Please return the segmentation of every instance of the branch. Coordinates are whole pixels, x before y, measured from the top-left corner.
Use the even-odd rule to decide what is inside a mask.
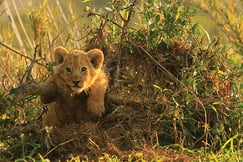
[[[31,80],[29,79],[31,75],[31,71],[34,65],[34,63],[36,59],[37,52],[40,48],[40,45],[36,45],[33,59],[31,62],[31,63],[27,68],[25,73],[22,78],[20,83],[24,83],[23,82],[26,78],[26,81]]]
[[[95,12],[88,9],[88,13],[89,11],[88,16],[88,17],[91,16],[98,16],[103,19],[104,19],[109,22],[113,23],[115,25],[120,28],[121,28],[123,27],[111,19],[109,19],[105,16]]]
[[[32,80],[31,80],[24,83],[19,86],[19,87],[11,89],[10,94],[13,94],[14,96],[13,104],[14,103],[16,103],[26,97],[32,95],[47,95],[56,94],[57,90],[57,86],[55,84],[51,83],[52,84],[42,83],[38,83]]]
[[[53,83],[38,83],[32,80],[30,80],[22,84],[20,84],[20,86],[16,88],[14,88],[10,90],[10,94],[14,95],[14,99],[12,101],[12,105],[20,101],[28,96],[35,95],[56,95],[57,91],[57,86]],[[108,103],[113,103],[117,105],[128,105],[137,107],[141,107],[143,104],[144,103],[136,102],[132,101],[125,97],[118,96],[108,92],[107,91],[106,96],[107,100],[105,101]]]

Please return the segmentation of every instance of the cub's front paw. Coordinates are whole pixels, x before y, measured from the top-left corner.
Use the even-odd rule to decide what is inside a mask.
[[[100,117],[105,110],[104,103],[100,103],[96,101],[94,101],[88,100],[87,103],[87,111],[98,117]]]

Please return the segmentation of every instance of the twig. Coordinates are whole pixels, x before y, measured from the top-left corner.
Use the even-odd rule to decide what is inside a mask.
[[[86,9],[89,13],[88,12],[88,16],[98,16],[103,19],[104,19],[108,22],[110,22],[118,27],[122,29],[124,27],[120,25],[111,19],[110,19],[105,16],[95,12],[90,9]],[[136,29],[132,27],[126,27],[135,31],[136,31]]]
[[[120,73],[120,65],[121,61],[122,47],[125,36],[126,31],[128,26],[128,24],[130,21],[133,11],[133,9],[137,1],[138,0],[134,0],[134,2],[129,5],[129,11],[127,19],[123,19],[125,20],[121,19],[123,20],[124,24],[122,28],[122,32],[120,40],[118,55],[117,71],[116,75],[115,80],[118,80]]]
[[[0,41],[0,45],[4,47],[17,54],[20,55],[20,56],[32,61],[32,58],[29,57],[23,54],[19,51],[15,49],[12,47],[11,47],[8,45]],[[46,68],[48,68],[46,66],[38,62],[38,60],[36,60],[35,63],[37,63],[37,64],[42,66]]]
[[[24,83],[23,82],[25,78],[25,81],[28,81],[30,78],[31,71],[33,67],[36,60],[36,56],[39,49],[40,51],[40,45],[36,45],[33,59],[31,62],[31,63],[27,68],[25,73],[22,78],[20,83]]]
[[[168,74],[170,79],[176,83],[186,88],[196,99],[202,107],[204,111],[204,116],[205,120],[204,125],[204,132],[206,136],[206,144],[208,141],[208,130],[207,113],[206,109],[204,105],[197,95],[187,86],[181,81],[170,72],[163,66],[150,54],[141,46],[136,46],[138,47],[148,56],[149,56],[151,60],[159,66],[162,70]]]
[[[208,44],[207,51],[211,49],[211,48],[218,40],[217,36],[216,38],[215,36],[213,40],[209,45]]]
[[[64,142],[57,145],[46,153],[43,157],[45,158],[46,157],[51,153],[57,149],[59,147],[71,142],[75,140],[77,140],[77,138],[73,138],[73,139],[68,140]]]
[[[92,15],[96,16],[100,16],[98,17],[105,19],[107,21],[112,23],[118,27],[122,29],[122,26],[117,23],[114,21],[110,19],[109,19],[105,16],[92,11],[89,11],[88,16],[94,16]]]
[[[99,150],[100,149],[99,145],[94,142],[91,138],[88,138],[89,142],[93,145]]]

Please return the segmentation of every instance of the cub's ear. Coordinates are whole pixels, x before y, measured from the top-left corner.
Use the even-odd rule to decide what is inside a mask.
[[[102,51],[98,49],[93,49],[89,51],[88,50],[87,54],[89,57],[91,62],[95,69],[100,69],[102,67],[104,59],[104,56]]]
[[[64,58],[68,53],[68,52],[64,47],[60,46],[56,48],[55,47],[54,53],[54,57],[55,61],[59,64],[63,62]]]

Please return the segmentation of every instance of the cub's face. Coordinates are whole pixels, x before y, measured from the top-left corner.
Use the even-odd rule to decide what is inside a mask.
[[[93,49],[87,52],[87,53],[83,51],[79,50],[74,50],[70,52],[68,52],[65,48],[61,47],[57,47],[55,50],[54,55],[55,61],[57,62],[57,66],[54,70],[54,75],[60,77],[63,82],[75,93],[79,93],[88,89],[94,82],[100,71],[103,64],[104,57],[102,51],[98,49]]]

